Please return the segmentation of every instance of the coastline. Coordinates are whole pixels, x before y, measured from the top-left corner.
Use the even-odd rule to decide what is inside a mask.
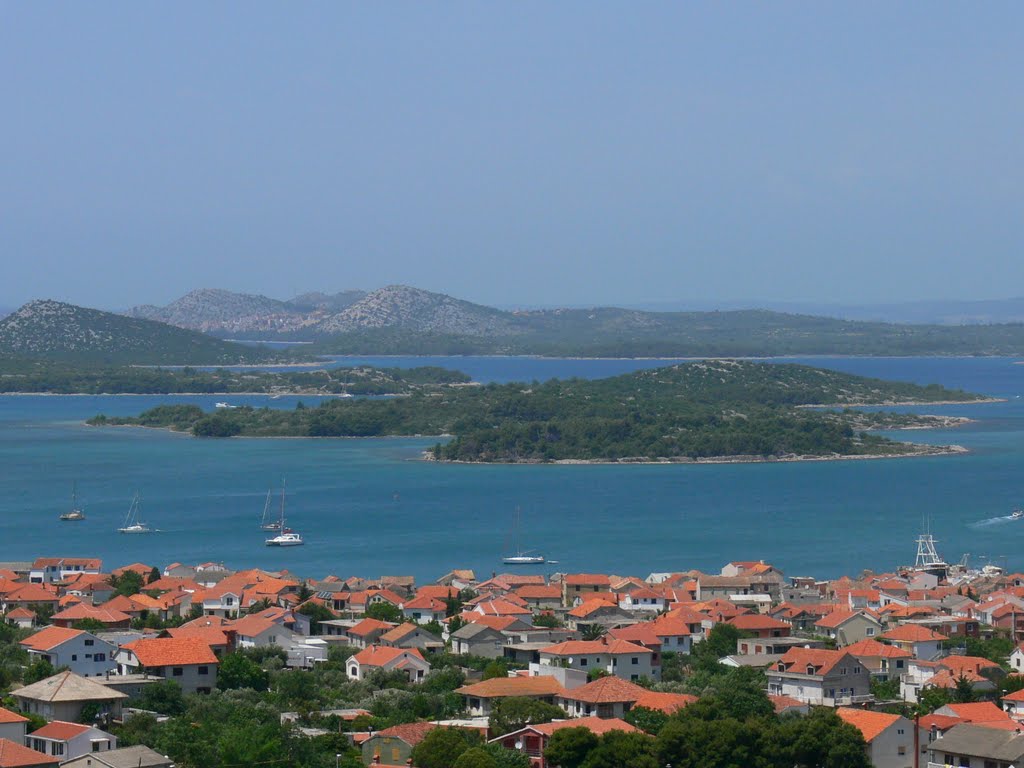
[[[777,457],[761,456],[723,456],[694,459],[688,457],[668,458],[660,460],[645,460],[627,458],[616,460],[586,459],[565,459],[546,462],[538,461],[493,461],[442,460],[434,458],[431,450],[421,452],[420,460],[434,463],[496,466],[589,465],[669,465],[782,463],[910,458],[929,456],[963,455],[970,452],[968,448],[955,444],[938,446],[912,443],[901,443],[906,446],[913,446],[914,450],[891,454],[851,454],[803,455],[791,454]],[[227,439],[260,440],[378,440],[401,439],[446,439],[454,436],[449,434],[437,435],[415,435],[339,436],[271,435],[235,435],[224,438],[207,438],[219,440]],[[156,426],[136,424],[90,424],[81,421],[82,426],[97,428],[141,429],[162,431],[195,439],[189,432],[176,429],[172,426]],[[908,429],[927,429],[936,427],[919,426]]]
[[[810,409],[826,408],[831,409],[899,407],[907,406],[912,407],[944,406],[955,405],[974,405],[1007,402],[1006,398],[990,397],[971,400],[912,401],[914,400],[870,403],[861,403],[805,404],[793,406],[797,408]]]
[[[836,454],[819,456],[815,455],[786,455],[778,457],[756,456],[732,456],[710,457],[694,459],[685,457],[656,460],[604,460],[566,459],[547,462],[535,461],[505,462],[495,462],[456,460],[442,460],[434,458],[430,451],[423,452],[422,460],[442,464],[453,464],[495,466],[567,466],[574,465],[617,466],[706,465],[817,462],[870,460],[912,458],[931,456],[947,456],[964,455],[970,453],[969,449],[960,445],[932,446],[913,444],[904,444],[917,446],[918,450],[894,454]]]

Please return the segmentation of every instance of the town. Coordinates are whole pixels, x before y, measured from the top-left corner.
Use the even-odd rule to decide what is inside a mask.
[[[428,585],[400,576],[304,579],[287,572],[233,571],[220,564],[129,564],[106,571],[100,559],[68,557],[0,564],[0,683],[6,693],[0,713],[0,766],[191,766],[259,764],[458,768],[482,766],[724,765],[700,754],[717,721],[773,723],[782,730],[813,722],[827,734],[821,755],[788,765],[872,765],[878,768],[1019,765],[1024,757],[1024,645],[1024,577],[991,565],[975,571],[941,562],[928,535],[920,537],[918,564],[892,572],[828,580],[788,575],[764,561],[729,562],[715,575],[692,571],[631,576],[580,573],[480,575],[453,569]],[[696,742],[684,739],[687,718],[701,718]],[[827,756],[844,738],[857,755]]]

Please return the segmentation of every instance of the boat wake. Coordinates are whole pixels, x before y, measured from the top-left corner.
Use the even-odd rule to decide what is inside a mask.
[[[974,528],[982,528],[1001,525],[1019,521],[1022,518],[1011,515],[1005,515],[982,520],[969,524],[969,527]]]

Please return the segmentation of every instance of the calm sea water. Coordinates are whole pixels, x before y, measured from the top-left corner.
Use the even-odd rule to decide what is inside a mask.
[[[336,440],[256,439],[204,441],[160,431],[86,428],[81,421],[97,413],[132,414],[162,402],[193,402],[208,408],[223,397],[82,396],[78,397],[0,396],[0,560],[25,560],[40,556],[102,556],[109,567],[140,560],[152,564],[217,560],[234,567],[286,568],[307,576],[409,574],[426,581],[454,567],[469,567],[484,575],[501,569],[515,507],[522,508],[522,545],[560,561],[536,570],[581,570],[638,574],[694,568],[711,570],[732,559],[769,559],[790,574],[828,576],[894,567],[913,560],[915,537],[927,517],[945,558],[955,561],[969,551],[972,564],[988,559],[1013,568],[1024,568],[1024,523],[1001,519],[1024,502],[1024,367],[1007,358],[951,359],[814,358],[796,360],[858,374],[964,388],[1008,399],[1000,404],[928,407],[927,412],[969,416],[978,422],[952,430],[900,433],[919,441],[961,444],[971,449],[969,456],[786,464],[666,466],[445,466],[417,460],[430,439]],[[479,381],[540,380],[556,376],[600,377],[665,364],[661,361],[512,358],[384,358],[340,358],[338,364],[439,365],[464,370]],[[307,546],[286,550],[267,548],[257,527],[266,492],[287,477],[289,521],[306,536]],[[135,490],[142,494],[143,518],[162,532],[145,537],[116,534]],[[89,519],[82,523],[60,523],[75,480]],[[292,408],[299,398],[231,397],[231,402]]]

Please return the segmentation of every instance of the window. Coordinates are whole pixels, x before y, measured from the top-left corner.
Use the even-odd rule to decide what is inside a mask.
[[[904,733],[904,728],[903,730],[902,728],[897,730],[898,735],[903,735]]]
[[[896,669],[900,669],[904,668],[904,661],[903,659],[899,659],[897,660],[896,661]]]
[[[234,603],[233,597],[227,597],[225,600],[225,604],[229,606],[233,605]]]
[[[87,639],[83,642],[85,646],[89,647],[94,645],[94,641],[95,640]]]
[[[899,745],[897,749],[897,751],[898,755],[902,756],[906,754],[906,749],[905,745]]]
[[[860,674],[861,672],[861,667],[856,665],[853,669],[853,674]]]
[[[639,663],[639,658],[637,657],[631,657],[631,664],[634,665],[638,665]]]
[[[866,636],[870,637],[875,635],[875,628],[873,627],[869,627],[867,628],[866,629]]]
[[[106,654],[104,653],[96,653],[93,658],[94,658],[94,661],[101,662],[107,661],[106,660]]]
[[[72,654],[71,659],[73,661],[77,661],[77,654]]]
[[[581,658],[580,659],[580,666],[583,667],[588,666],[588,659],[584,657],[583,657]]]
[[[177,677],[183,677],[183,667],[174,667],[172,671],[172,676]]]
[[[206,666],[199,666],[198,669],[198,674],[201,675],[208,675],[210,669]]]

